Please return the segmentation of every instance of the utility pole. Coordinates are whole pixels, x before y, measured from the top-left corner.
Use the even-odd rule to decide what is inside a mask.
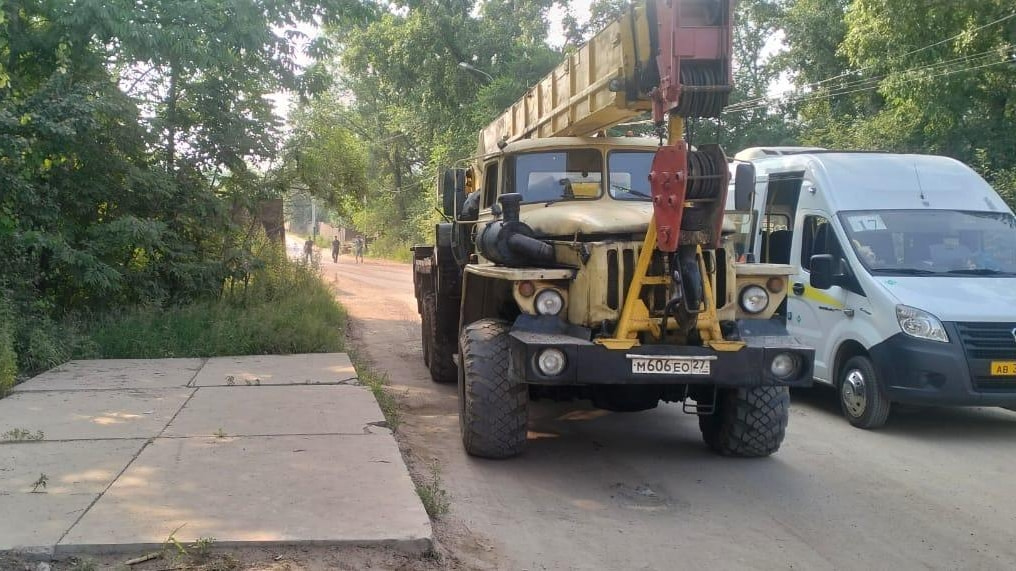
[[[313,196],[311,198],[311,213],[312,217],[311,224],[311,238],[316,238],[317,234],[317,221],[316,202]]]

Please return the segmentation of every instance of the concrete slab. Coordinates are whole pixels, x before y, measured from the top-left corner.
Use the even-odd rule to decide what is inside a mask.
[[[193,386],[222,386],[255,384],[268,385],[317,384],[335,384],[356,379],[357,374],[347,354],[343,353],[326,353],[322,354],[275,355],[210,358],[194,379]]]
[[[119,391],[94,390],[90,391],[69,391],[17,392],[0,401],[0,435],[15,429],[28,431],[33,434],[41,430],[45,440],[72,440],[130,438],[150,438],[156,436],[183,405],[194,389],[177,388],[173,389],[130,389]]]
[[[47,553],[51,552],[58,541],[85,510],[123,469],[144,445],[147,440],[114,440],[83,443],[71,442],[37,442],[0,445],[0,547],[0,551],[16,549]],[[38,487],[38,493],[32,493],[33,485],[43,474],[47,477],[46,488]]]
[[[194,377],[203,364],[203,359],[126,359],[122,360],[84,360],[72,361],[37,376],[15,387],[16,392],[47,390],[81,390],[137,388],[169,388],[186,386]]]
[[[380,544],[419,553],[431,546],[431,527],[391,435],[372,434],[353,436],[302,436],[158,439],[138,456],[128,469],[57,546],[57,553],[130,552],[159,547],[175,529],[177,540],[190,542],[202,537],[214,537],[218,546]]]
[[[162,434],[167,437],[208,436],[224,433],[231,436],[322,434],[363,434],[369,423],[383,422],[384,417],[368,388],[359,386],[329,385],[325,386],[243,386],[200,388]]]

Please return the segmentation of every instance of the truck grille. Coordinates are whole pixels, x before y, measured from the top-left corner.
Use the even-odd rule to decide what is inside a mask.
[[[992,360],[1016,361],[1016,323],[967,323],[956,323],[961,343],[967,356],[975,389],[985,391],[1016,391],[1016,377],[994,377],[990,375],[990,364]]]
[[[608,249],[607,253],[607,306],[613,310],[619,310],[622,306],[632,280],[639,253],[641,248],[637,246],[619,246]],[[667,286],[651,286],[643,289],[642,299],[651,312],[662,312],[667,302]],[[664,256],[662,252],[656,251],[648,272],[648,276],[660,276],[665,275],[666,267]]]

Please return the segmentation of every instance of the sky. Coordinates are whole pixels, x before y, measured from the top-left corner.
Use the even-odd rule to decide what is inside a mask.
[[[548,36],[548,43],[553,47],[559,48],[563,46],[565,42],[564,31],[562,20],[566,13],[564,9],[559,5],[554,5],[548,13],[548,20],[550,24]],[[589,11],[591,0],[570,0],[569,4],[574,15],[581,25],[585,23],[589,20]]]

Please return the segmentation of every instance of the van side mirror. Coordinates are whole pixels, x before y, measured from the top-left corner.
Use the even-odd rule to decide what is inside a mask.
[[[438,184],[438,192],[442,202],[442,211],[444,215],[450,217],[454,216],[456,211],[461,209],[463,201],[465,200],[465,169],[448,169],[443,171],[439,177]]]
[[[751,163],[738,163],[735,171],[734,192],[734,209],[738,211],[746,211],[751,209],[752,196],[755,189],[755,166]]]
[[[840,260],[829,254],[813,255],[810,259],[810,285],[817,289],[826,290],[835,285]]]

